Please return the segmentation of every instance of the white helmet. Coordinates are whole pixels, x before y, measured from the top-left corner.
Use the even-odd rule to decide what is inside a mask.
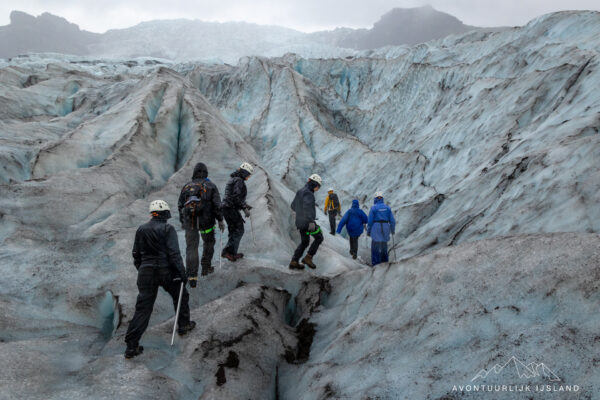
[[[377,191],[375,194],[375,198],[382,197],[383,197],[383,192],[381,191]]]
[[[170,209],[168,205],[165,201],[161,200],[155,200],[150,203],[149,210],[150,213],[155,212],[166,211],[170,211]]]
[[[240,169],[243,170],[247,171],[250,174],[254,173],[253,172],[253,166],[250,164],[246,162],[245,162],[241,164]]]
[[[308,178],[311,180],[317,183],[321,186],[322,185],[322,181],[321,177],[317,174],[313,174]]]
[[[333,192],[334,190],[333,186],[332,188],[331,186],[328,190],[329,192]]]

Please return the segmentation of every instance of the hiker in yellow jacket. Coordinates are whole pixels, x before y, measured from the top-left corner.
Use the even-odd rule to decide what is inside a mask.
[[[329,188],[327,196],[325,200],[324,213],[329,215],[330,229],[330,234],[335,236],[336,228],[336,217],[339,213],[341,216],[341,209],[340,202],[338,198],[337,194],[335,194],[333,188]]]

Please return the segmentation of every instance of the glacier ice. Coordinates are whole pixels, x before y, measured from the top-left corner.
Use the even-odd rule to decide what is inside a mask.
[[[542,16],[524,27],[498,32],[471,32],[415,46],[381,49],[344,58],[309,59],[290,54],[280,58],[246,57],[235,65],[143,59],[92,59],[54,54],[22,56],[0,62],[0,358],[5,370],[0,379],[3,395],[35,399],[92,398],[443,398],[464,396],[452,391],[454,385],[466,385],[479,371],[511,358],[545,364],[565,382],[581,386],[580,396],[592,398],[599,390],[594,355],[598,350],[599,209],[600,111],[599,79],[600,13],[566,12]],[[253,213],[241,245],[245,260],[233,264],[227,261],[212,275],[200,280],[190,299],[198,332],[169,347],[173,310],[168,296],[160,292],[147,334],[143,337],[144,355],[131,362],[123,360],[123,336],[137,296],[130,254],[135,228],[145,221],[148,200],[162,197],[173,206],[196,161],[208,164],[209,176],[221,189],[242,160],[255,164],[255,173],[248,182]],[[348,257],[348,241],[342,236],[328,236],[316,257],[317,271],[290,272],[286,267],[298,239],[289,205],[295,191],[313,171],[338,190],[344,211],[356,197],[367,211],[375,191],[382,189],[398,220],[396,262],[373,269]],[[325,193],[317,192],[318,223],[328,226],[322,208]],[[368,259],[368,245],[361,238],[360,259]],[[501,383],[501,376],[487,376],[488,383]],[[174,218],[182,247],[185,239]],[[545,383],[531,378],[523,383]]]

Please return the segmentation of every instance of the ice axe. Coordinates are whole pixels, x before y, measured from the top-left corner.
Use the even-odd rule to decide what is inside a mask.
[[[173,346],[174,340],[177,324],[178,318],[180,311],[181,303],[182,299],[182,295],[184,287],[184,283],[182,282],[180,286],[180,291],[179,295],[178,302],[175,319],[172,335],[171,346]]]

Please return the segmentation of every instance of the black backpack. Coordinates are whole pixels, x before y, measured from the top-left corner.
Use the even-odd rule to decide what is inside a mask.
[[[340,206],[339,200],[337,195],[334,193],[333,192],[330,196],[330,199],[333,205],[333,207],[335,210],[339,210]]]
[[[188,227],[197,227],[197,216],[201,215],[203,211],[207,191],[203,183],[193,183],[188,185],[185,191],[187,200],[184,204],[183,212],[184,218],[184,224]]]

